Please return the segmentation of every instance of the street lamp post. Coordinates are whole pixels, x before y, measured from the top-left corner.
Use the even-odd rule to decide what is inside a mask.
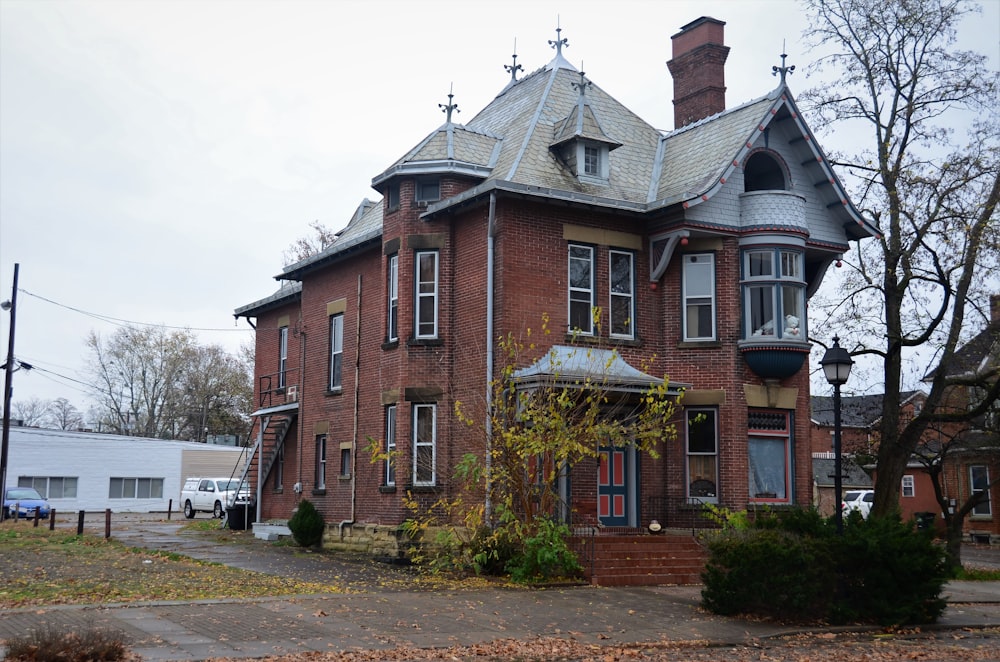
[[[841,395],[840,388],[848,379],[854,362],[847,351],[839,345],[839,338],[835,336],[833,340],[833,345],[826,351],[821,362],[828,383],[834,386],[834,463],[835,518],[837,535],[843,535],[842,484],[841,414]]]
[[[16,299],[18,287],[18,280],[19,264],[15,263],[13,276],[12,295],[10,300],[2,302],[1,307],[10,312],[8,352],[5,365],[5,377],[3,401],[2,440],[0,442],[0,498],[6,494],[6,479],[11,415],[12,377],[14,370],[14,354],[16,307]]]

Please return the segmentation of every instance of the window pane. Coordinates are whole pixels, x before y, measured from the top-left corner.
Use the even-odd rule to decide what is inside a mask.
[[[584,148],[585,154],[585,174],[599,176],[600,174],[600,153],[597,147],[588,147]]]
[[[398,255],[393,255],[389,258],[388,291],[388,311],[387,334],[389,341],[396,340],[398,335]]]
[[[613,335],[633,337],[634,333],[633,314],[633,257],[631,253],[610,251],[611,331]]]
[[[391,406],[387,408],[386,423],[386,485],[395,485],[395,459],[394,455],[396,450],[396,406]]]
[[[429,485],[435,482],[435,405],[417,405],[414,410],[414,445],[413,466],[414,484]]]
[[[717,471],[716,466],[717,458],[713,455],[690,455],[688,459],[688,473],[689,479],[688,496],[694,498],[700,498],[717,499]]]
[[[569,246],[569,329],[577,329],[586,334],[592,333],[593,327],[593,309],[595,305],[593,295],[593,248],[582,246]]]
[[[342,372],[341,367],[342,363],[343,343],[343,314],[330,317],[330,370],[329,389],[339,388],[342,384]]]
[[[802,279],[801,266],[801,256],[798,252],[781,251],[781,274],[782,278]]]
[[[751,251],[747,253],[748,259],[748,276],[751,277],[773,276],[773,255],[771,251]]]
[[[438,276],[438,254],[434,252],[417,253],[417,293],[418,301],[416,306],[417,318],[417,336],[422,338],[437,337],[437,298]]]
[[[750,327],[754,336],[774,336],[774,317],[773,286],[753,286],[747,288],[747,294],[750,319]]]
[[[786,487],[787,468],[786,449],[786,440],[757,437],[750,437],[748,448],[750,471],[750,498],[785,499],[787,494]]]
[[[714,340],[714,256],[710,254],[704,255],[690,255],[683,257],[684,318],[684,340]]]
[[[981,492],[986,491],[990,481],[988,467],[985,465],[974,465],[970,467],[970,480],[972,493],[977,494]],[[978,516],[990,516],[992,511],[991,507],[990,496],[985,501],[978,504],[973,508],[972,514]]]
[[[803,311],[803,288],[799,286],[781,286],[783,318],[783,338],[806,340],[803,325],[804,318]]]
[[[687,410],[688,453],[716,453],[716,415],[714,410]]]

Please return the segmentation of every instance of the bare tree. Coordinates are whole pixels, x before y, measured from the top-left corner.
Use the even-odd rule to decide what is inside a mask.
[[[283,265],[287,266],[317,254],[331,244],[336,238],[336,232],[323,225],[320,221],[314,220],[309,226],[314,234],[304,236],[295,240],[283,253]]]
[[[51,402],[49,413],[46,420],[53,428],[64,430],[76,430],[83,426],[83,417],[79,410],[65,398],[58,398]]]
[[[33,397],[26,400],[20,400],[11,403],[12,418],[21,422],[22,425],[28,427],[35,427],[43,424],[48,416],[52,403],[48,400]]]
[[[231,355],[219,346],[200,346],[190,331],[167,331],[159,328],[127,326],[118,330],[107,339],[91,332],[87,342],[91,352],[89,368],[96,386],[94,394],[100,414],[98,421],[101,427],[117,433],[162,438],[180,438],[205,441],[207,433],[241,436],[245,434],[252,395],[252,378],[244,357]]]
[[[989,289],[997,287],[998,245],[997,201],[1000,196],[999,131],[996,119],[997,73],[988,69],[983,55],[958,48],[956,30],[962,20],[979,9],[964,0],[804,0],[811,17],[807,35],[815,47],[833,51],[816,65],[836,76],[836,83],[809,91],[802,99],[815,118],[811,125],[841,133],[859,130],[870,134],[865,147],[851,155],[835,155],[836,164],[862,210],[878,225],[882,235],[859,246],[844,275],[840,294],[823,303],[813,301],[813,311],[825,310],[831,321],[814,320],[814,328],[836,328],[854,355],[875,357],[884,385],[874,515],[885,515],[898,509],[899,485],[908,461],[929,425],[969,421],[985,412],[1000,394],[1000,380],[994,382],[978,405],[959,411],[943,407],[953,380],[948,369],[934,370],[924,410],[907,423],[900,420],[900,398],[905,370],[929,374],[932,366],[947,368],[964,340],[985,323]],[[968,125],[967,135],[959,135],[954,127]]]

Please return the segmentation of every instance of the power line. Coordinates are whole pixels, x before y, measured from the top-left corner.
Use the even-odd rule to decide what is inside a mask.
[[[212,332],[241,332],[245,333],[248,329],[238,328],[204,328],[150,323],[133,321],[92,312],[64,304],[55,301],[19,288],[22,293],[50,304],[108,323],[118,326],[142,326],[167,329]]]

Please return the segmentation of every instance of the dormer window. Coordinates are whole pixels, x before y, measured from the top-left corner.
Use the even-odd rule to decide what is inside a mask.
[[[600,151],[598,147],[588,145],[584,147],[584,174],[597,177],[601,176],[601,166]]]
[[[744,167],[744,184],[746,192],[766,190],[787,190],[785,171],[782,163],[771,153],[764,151],[754,152],[748,159]]]
[[[437,177],[430,179],[418,179],[416,183],[415,192],[415,199],[418,203],[422,202],[425,203],[440,200],[440,181]]]

